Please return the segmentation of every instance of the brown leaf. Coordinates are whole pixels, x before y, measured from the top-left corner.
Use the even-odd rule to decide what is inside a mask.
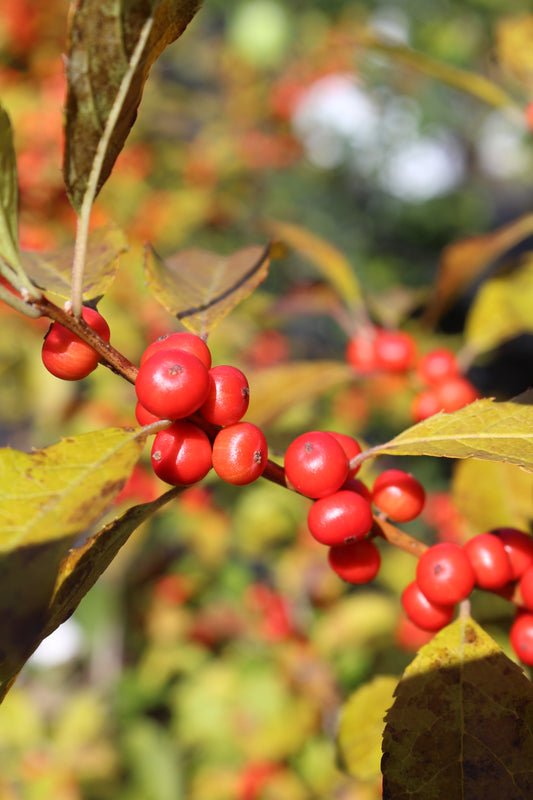
[[[199,249],[193,249],[181,252],[163,261],[150,246],[145,252],[145,272],[148,286],[160,303],[173,314],[193,333],[204,335],[214,328],[239,302],[247,297],[267,276],[269,264],[270,247],[251,246],[226,256]]]
[[[449,800],[457,798],[476,800],[528,800],[533,796],[533,688],[519,667],[506,657],[498,645],[470,618],[461,618],[437,634],[420,652],[405,672],[396,690],[394,703],[387,715],[383,744],[383,800]]]
[[[76,0],[72,6],[68,36],[67,79],[68,85],[66,106],[64,176],[68,194],[75,210],[80,209],[98,146],[145,22],[153,15],[153,23],[147,43],[136,68],[106,151],[97,186],[98,192],[106,180],[135,120],[145,82],[152,64],[165,48],[181,35],[199,7],[199,0],[99,0]]]
[[[491,233],[470,237],[451,244],[444,249],[442,253],[433,296],[428,303],[423,320],[429,325],[434,325],[459,294],[467,288],[489,264],[527,236],[533,231],[533,214],[528,214]]]
[[[92,231],[89,237],[84,273],[83,288],[84,299],[91,300],[105,294],[115,277],[118,266],[118,257],[127,250],[127,243],[123,232],[112,223]],[[71,286],[73,255],[73,246],[67,246],[55,253],[43,253],[25,250],[21,254],[21,261],[26,273],[37,286],[68,299],[71,295]]]

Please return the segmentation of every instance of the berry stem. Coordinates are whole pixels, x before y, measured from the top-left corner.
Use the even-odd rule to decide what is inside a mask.
[[[116,373],[119,374],[131,383],[135,384],[138,369],[108,342],[101,338],[83,319],[70,314],[43,296],[35,300],[27,301],[31,307],[40,312],[40,316],[45,316],[62,325],[92,347],[100,356],[100,362]]]
[[[392,545],[411,554],[418,558],[428,549],[428,546],[416,539],[410,536],[384,519],[374,516],[374,520],[370,535],[379,536],[384,539]]]

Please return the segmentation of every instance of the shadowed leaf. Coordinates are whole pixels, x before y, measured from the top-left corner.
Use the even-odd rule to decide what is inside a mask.
[[[492,461],[466,460],[458,463],[454,471],[452,486],[452,497],[457,508],[468,520],[478,533],[497,527],[515,527],[526,530],[533,515],[533,474],[514,465]]]
[[[394,690],[398,682],[398,677],[381,675],[357,689],[343,706],[340,719],[337,744],[342,765],[350,775],[362,781],[366,781],[379,778],[381,771],[381,742],[384,726],[385,714],[392,705]]]
[[[291,409],[298,403],[305,402],[324,395],[327,391],[353,380],[353,370],[347,365],[332,361],[314,361],[310,362],[292,362],[255,371],[251,370],[247,372],[250,388],[250,403],[246,418],[261,426],[270,424],[282,414]]]
[[[270,247],[251,246],[226,256],[203,250],[193,249],[182,252],[163,260],[151,248],[147,248],[145,255],[145,271],[148,287],[161,304],[172,313],[192,332],[201,335],[207,334],[241,301],[247,297],[268,275]]]
[[[13,141],[13,133],[10,119],[4,108],[0,105],[0,256],[7,261],[9,265],[14,266],[18,263],[18,196],[17,167]]]
[[[107,509],[124,485],[140,455],[146,436],[141,430],[111,428],[65,439],[55,445],[27,454],[7,448],[0,451],[0,696],[4,695],[12,680],[40,640],[47,622],[48,606],[54,591],[60,564],[77,536],[89,529]]]
[[[89,237],[84,273],[83,294],[85,299],[90,300],[105,294],[114,280],[118,267],[118,257],[128,249],[126,238],[122,231],[112,223],[92,231]],[[56,253],[40,253],[32,251],[22,251],[21,260],[26,273],[37,286],[68,299],[71,295],[71,287],[73,252],[73,247],[69,245]]]
[[[493,349],[503,342],[521,334],[533,332],[533,316],[531,312],[533,305],[533,259],[530,259],[520,268],[509,275],[498,277],[488,281],[480,288],[470,309],[465,326],[465,342],[473,353],[481,353]]]
[[[310,261],[320,272],[336,291],[344,302],[349,305],[354,305],[361,302],[361,291],[358,280],[350,263],[343,253],[321,237],[298,225],[275,220],[268,220],[265,224],[266,229],[274,236],[278,238],[286,245]]]
[[[98,191],[106,180],[135,120],[145,82],[152,64],[165,48],[181,35],[200,6],[197,0],[82,0],[76,0],[71,13],[68,40],[64,173],[65,182],[72,205],[79,211],[97,150],[144,25],[151,16],[153,21],[147,43],[136,67],[128,90],[106,150],[97,186]]]
[[[372,455],[388,454],[399,455],[424,455],[454,458],[473,458],[507,462],[521,466],[533,472],[533,391],[529,390],[508,402],[494,402],[488,399],[478,400],[459,411],[447,414],[440,413],[404,431],[386,444],[372,448]]]
[[[119,518],[110,523],[80,546],[70,550],[60,564],[55,587],[49,606],[49,617],[41,638],[46,637],[69,617],[81,600],[108,566],[134,530],[144,521],[183,490],[175,488],[170,490],[154,501],[132,507]]]
[[[519,667],[507,658],[495,642],[470,618],[461,618],[441,631],[424,647],[406,670],[396,690],[394,703],[387,715],[383,744],[383,800],[436,800],[442,798],[467,798],[471,800],[528,800],[533,796],[533,688]]]
[[[491,233],[466,238],[448,245],[442,253],[433,296],[428,303],[424,315],[424,322],[434,325],[458,295],[470,285],[487,266],[510,248],[530,235],[533,230],[533,214],[528,214]]]

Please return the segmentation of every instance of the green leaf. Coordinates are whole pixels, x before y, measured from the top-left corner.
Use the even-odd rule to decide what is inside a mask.
[[[28,454],[7,448],[0,451],[0,696],[4,695],[12,680],[40,640],[47,623],[48,610],[62,561],[78,535],[88,530],[105,512],[124,485],[140,455],[147,435],[142,430],[110,428],[65,439],[55,445]]]
[[[153,20],[147,43],[134,69],[131,81],[111,136],[105,148],[103,163],[98,177],[97,192],[104,184],[135,120],[145,82],[152,64],[165,48],[181,35],[199,7],[199,0],[88,0],[76,0],[70,20],[67,61],[67,90],[65,134],[64,179],[73,207],[79,211],[86,191],[89,177],[108,120],[116,111],[115,105],[122,82],[127,73],[144,25],[149,19]]]
[[[420,652],[405,672],[396,690],[394,704],[387,715],[383,743],[383,800],[436,800],[442,798],[467,798],[471,800],[529,800],[533,795],[533,688],[519,667],[507,658],[495,642],[470,618],[460,618],[435,636]]]
[[[267,276],[269,264],[270,247],[251,246],[226,256],[199,249],[193,249],[176,254],[163,261],[151,247],[147,248],[145,255],[145,271],[148,287],[161,304],[172,313],[193,333],[204,335],[213,329],[237,304],[248,296]]]
[[[339,386],[353,381],[353,370],[347,365],[332,361],[305,361],[279,365],[255,371],[249,370],[247,374],[250,386],[250,402],[247,417],[256,424],[262,426],[270,424],[285,412],[291,409],[298,403],[304,403],[315,398],[323,396],[326,392]]]
[[[268,231],[311,262],[331,285],[339,295],[343,302],[350,306],[362,303],[362,295],[359,283],[352,266],[346,257],[336,248],[321,237],[298,225],[270,219],[265,223]]]
[[[14,147],[12,126],[8,115],[4,108],[0,105],[0,257],[13,267],[17,265],[19,260],[18,245],[18,196],[17,165]]]
[[[471,458],[510,462],[533,472],[533,391],[529,390],[510,401],[497,403],[489,399],[477,400],[459,411],[447,414],[440,413],[406,430],[385,444],[373,448],[367,452],[373,456],[384,454],[401,455],[424,455],[453,458]]]
[[[110,223],[91,232],[88,243],[83,282],[83,293],[86,300],[94,299],[106,293],[116,276],[119,256],[129,248],[123,230]],[[26,273],[37,286],[68,299],[71,295],[71,286],[73,255],[73,246],[68,246],[55,253],[41,253],[33,251],[22,251],[21,260]]]
[[[488,234],[472,236],[450,244],[442,252],[433,295],[425,309],[424,318],[428,323],[435,323],[460,293],[470,285],[489,264],[516,244],[530,235],[533,230],[533,214],[527,214]]]
[[[341,764],[350,775],[362,781],[377,779],[381,772],[381,743],[384,726],[385,714],[392,704],[394,691],[398,681],[398,677],[381,675],[357,689],[343,706],[341,713],[337,738],[337,745]]]
[[[501,462],[473,460],[466,460],[458,463],[455,468],[452,483],[452,497],[457,509],[465,516],[477,533],[499,527],[515,527],[528,530],[529,522],[533,517],[533,475],[517,466]]]
[[[468,94],[489,105],[498,108],[516,108],[516,101],[496,83],[475,72],[471,72],[437,60],[403,45],[388,43],[369,30],[364,30],[358,36],[358,44],[386,56],[397,64],[401,64]]]
[[[529,258],[523,266],[509,275],[498,277],[488,281],[480,288],[470,309],[465,326],[465,341],[473,353],[480,353],[493,349],[503,342],[521,334],[533,332],[533,317],[531,311],[533,307],[533,258]]]

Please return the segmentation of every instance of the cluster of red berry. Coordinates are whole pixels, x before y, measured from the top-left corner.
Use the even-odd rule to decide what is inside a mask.
[[[432,416],[440,411],[452,412],[464,407],[480,396],[468,379],[461,375],[460,367],[453,352],[445,348],[433,349],[418,360],[416,346],[412,337],[406,332],[372,328],[356,334],[348,341],[345,354],[347,362],[359,372],[366,374],[379,371],[398,373],[414,371],[418,383],[422,383],[424,388],[416,394],[412,404],[412,416],[415,421],[419,422]]]
[[[329,547],[329,562],[332,568],[342,579],[351,583],[367,583],[377,575],[380,565],[380,553],[373,540],[369,537],[373,524],[372,503],[393,520],[404,522],[415,518],[422,510],[425,499],[424,489],[414,477],[400,470],[387,470],[377,478],[371,490],[355,476],[359,468],[350,462],[362,451],[358,442],[350,436],[333,432],[312,431],[298,436],[286,450],[284,469],[287,482],[298,492],[314,500],[308,515],[308,528],[317,541]]]
[[[154,472],[167,483],[184,487],[202,479],[212,467],[223,480],[236,485],[249,484],[263,474],[269,457],[264,433],[252,423],[241,421],[249,405],[249,386],[245,375],[234,366],[212,366],[211,351],[200,337],[183,332],[166,335],[149,345],[143,355],[135,383],[137,397],[136,416],[140,426],[167,419],[169,423],[155,435],[151,456]],[[335,432],[311,431],[298,436],[286,450],[284,466],[286,485],[314,501],[308,513],[308,527],[315,540],[329,547],[328,559],[333,570],[346,582],[359,584],[371,581],[379,571],[381,557],[374,540],[373,505],[393,522],[408,522],[419,515],[425,504],[424,488],[411,474],[392,468],[379,475],[370,490],[356,475],[361,447],[355,438]],[[402,604],[409,619],[422,630],[437,631],[452,620],[456,604],[467,598],[475,587],[501,593],[517,602],[518,611],[510,633],[511,644],[522,662],[533,665],[533,539],[525,533],[512,528],[501,528],[474,537],[462,546],[444,541],[425,550],[417,562],[416,579],[403,591]],[[437,349],[417,361],[413,340],[405,333],[379,331],[373,340],[354,337],[348,345],[350,363],[397,371],[416,368],[418,376],[429,388],[425,394],[440,397],[438,409],[452,410],[462,387],[464,399],[470,384],[461,377],[453,353]],[[97,365],[100,357],[92,347],[59,323],[53,323],[43,343],[42,359],[49,372],[68,381],[86,377]],[[82,318],[106,341],[110,339],[109,327],[98,311],[85,307]],[[468,402],[474,399],[475,390],[471,387]],[[447,391],[454,400],[444,403]]]
[[[516,600],[518,607],[510,633],[510,642],[518,657],[526,664],[533,665],[533,538],[525,532],[512,528],[499,528],[473,537],[462,546],[445,541],[428,548],[418,560],[415,581],[408,585],[402,594],[402,604],[407,615],[419,627],[428,631],[438,631],[453,619],[456,604],[467,598],[475,587],[499,593]]]

